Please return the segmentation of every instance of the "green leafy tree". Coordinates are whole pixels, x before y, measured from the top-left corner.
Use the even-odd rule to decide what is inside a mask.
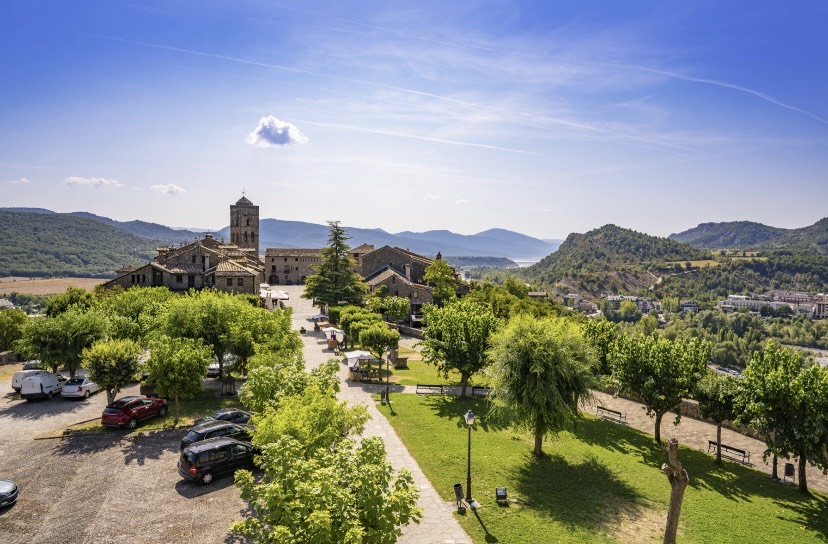
[[[615,341],[619,334],[617,325],[602,316],[601,317],[586,320],[583,329],[585,338],[589,341],[597,353],[599,365],[598,368],[601,374],[610,374],[611,372],[608,361],[608,355],[610,351],[612,343]]]
[[[315,273],[306,279],[306,285],[302,297],[313,300],[315,304],[324,311],[328,306],[344,304],[361,305],[366,288],[359,274],[353,271],[357,263],[349,254],[350,248],[347,243],[349,237],[337,221],[328,222],[330,229],[327,246],[322,249],[321,264],[315,266]]]
[[[300,354],[289,356],[278,354],[265,350],[254,355],[250,361],[250,369],[246,380],[240,391],[240,402],[253,412],[264,413],[270,408],[276,409],[284,398],[299,394],[313,385],[334,395],[339,389],[338,373],[340,364],[337,359],[330,359],[309,373],[305,372],[304,363]]]
[[[93,306],[95,299],[92,293],[82,288],[76,287],[70,287],[64,292],[49,296],[47,300],[46,315],[50,317],[55,317],[71,308],[75,308],[80,311],[83,312]]]
[[[256,352],[258,346],[265,346],[268,351],[289,355],[299,353],[301,349],[301,340],[296,331],[292,330],[290,311],[280,310],[268,311],[262,308],[248,306],[240,308],[230,326],[228,350],[237,357],[239,364],[238,372],[245,376],[247,371],[248,361]]]
[[[717,448],[716,463],[721,463],[721,430],[723,421],[735,419],[734,406],[738,388],[735,378],[710,371],[695,385],[694,396],[698,402],[701,416],[713,420],[716,424],[717,429],[716,436]]]
[[[763,352],[756,352],[744,372],[736,402],[737,422],[749,425],[763,435],[767,448],[764,453],[765,460],[769,455],[796,456],[799,462],[799,489],[804,493],[808,492],[806,468],[808,462],[824,470],[828,469],[828,460],[823,454],[828,443],[828,370],[822,368],[809,358],[804,360],[802,354],[794,350],[780,347],[776,341],[769,341]]]
[[[404,320],[408,317],[410,308],[410,300],[404,297],[394,296],[387,296],[382,299],[382,307],[385,314],[395,320],[400,321]]]
[[[112,290],[106,291],[98,298],[97,305],[107,316],[111,324],[110,333],[113,338],[125,338],[134,340],[146,346],[150,338],[159,327],[159,320],[169,300],[178,296],[165,287],[152,287],[150,288],[136,288],[124,290]]]
[[[22,337],[24,328],[28,323],[29,319],[23,310],[15,308],[0,310],[0,352],[14,349],[15,343]]]
[[[25,329],[18,343],[19,348],[30,357],[37,358],[55,373],[63,364],[73,378],[81,363],[83,350],[106,336],[108,323],[101,313],[93,310],[81,311],[74,306],[54,317],[34,318]]]
[[[493,334],[488,352],[491,364],[486,371],[495,408],[512,414],[517,427],[528,431],[534,435],[534,455],[543,456],[542,443],[545,436],[570,428],[577,417],[579,404],[591,398],[590,388],[593,383],[593,367],[596,362],[595,352],[586,340],[580,327],[572,321],[564,318],[535,319],[529,316],[523,315],[512,318],[501,330]]]
[[[677,339],[673,341],[657,336],[641,336],[633,338],[620,337],[614,344],[609,358],[614,377],[623,388],[642,400],[648,416],[655,416],[655,441],[661,444],[661,421],[664,414],[671,410],[678,410],[682,399],[689,396],[695,383],[699,380],[705,371],[710,351],[710,343],[703,341]],[[676,413],[675,425],[680,422],[680,412]]]
[[[112,403],[120,390],[129,385],[134,380],[138,370],[139,358],[142,352],[141,346],[133,340],[125,339],[113,339],[96,342],[82,352],[83,366],[88,370],[90,378],[106,392],[108,404]]]
[[[149,381],[155,385],[156,392],[161,396],[172,398],[175,404],[175,423],[180,420],[180,399],[187,399],[192,398],[202,389],[202,381],[211,359],[211,349],[201,341],[188,338],[174,338],[163,336],[151,343],[151,355],[145,366]]]
[[[436,259],[425,269],[423,279],[432,289],[432,296],[436,304],[442,307],[452,302],[457,299],[457,292],[458,282],[454,270],[447,262],[442,259]]]
[[[620,320],[629,323],[635,323],[639,321],[643,315],[639,307],[635,302],[628,300],[623,300],[619,306],[618,313]]]
[[[399,343],[400,335],[398,331],[392,330],[384,323],[375,323],[360,331],[359,336],[359,343],[380,361],[386,353],[386,348],[396,349]]]
[[[252,515],[243,521],[234,523],[230,531],[248,538],[253,543],[285,543],[300,542],[324,544],[349,543],[394,544],[401,534],[401,528],[413,521],[419,521],[422,514],[416,504],[419,493],[410,472],[403,468],[395,475],[387,460],[383,441],[377,437],[364,438],[357,447],[352,441],[341,441],[334,447],[320,449],[310,458],[304,456],[305,446],[297,440],[286,436],[264,447],[258,462],[264,473],[260,479],[254,479],[250,471],[244,470],[236,472],[236,484],[241,490],[241,497],[251,505]]]
[[[461,395],[465,397],[470,377],[484,368],[487,362],[486,352],[490,345],[490,336],[497,328],[500,323],[489,307],[478,303],[461,300],[443,307],[430,306],[426,308],[424,338],[421,343],[423,360],[437,367],[438,371],[446,376],[453,370],[457,370],[461,377]]]

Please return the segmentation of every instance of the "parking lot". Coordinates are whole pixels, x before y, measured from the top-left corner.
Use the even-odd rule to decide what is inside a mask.
[[[220,543],[236,541],[227,530],[232,521],[241,519],[246,507],[231,477],[224,477],[207,487],[182,481],[176,467],[183,429],[131,433],[115,429],[99,434],[59,438],[43,438],[58,433],[69,425],[99,417],[106,403],[105,393],[99,393],[84,402],[59,398],[37,402],[27,402],[16,398],[9,377],[0,380],[0,479],[11,479],[20,485],[20,498],[15,506],[0,510],[0,542],[6,544],[51,542],[66,543],[165,542]],[[118,395],[137,394],[137,385]]]

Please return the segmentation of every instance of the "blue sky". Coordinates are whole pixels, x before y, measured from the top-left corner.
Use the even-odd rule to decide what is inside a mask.
[[[707,221],[753,220],[779,227],[804,227],[828,215],[828,39],[828,2],[740,1],[462,1],[152,1],[4,0],[0,6],[0,206],[44,207],[57,211],[87,211],[121,220],[142,219],[172,226],[218,228],[228,224],[228,207],[245,191],[264,217],[322,223],[328,220],[389,231],[446,229],[467,234],[498,226],[542,238],[560,238],[611,223],[663,237]]]

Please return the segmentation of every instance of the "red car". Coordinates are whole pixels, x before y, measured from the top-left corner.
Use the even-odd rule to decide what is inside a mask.
[[[103,411],[101,421],[102,425],[109,426],[126,427],[130,429],[136,428],[139,421],[156,416],[164,416],[168,409],[166,400],[159,398],[153,398],[142,396],[128,396],[117,400],[107,406]]]

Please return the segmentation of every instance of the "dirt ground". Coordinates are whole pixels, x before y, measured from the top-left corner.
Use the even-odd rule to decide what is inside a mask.
[[[130,433],[114,429],[100,434],[61,438],[42,438],[73,423],[99,418],[107,400],[101,392],[84,401],[56,399],[33,402],[21,401],[11,390],[10,379],[0,380],[0,479],[15,480],[21,490],[17,504],[0,510],[0,544],[31,544],[50,542],[86,544],[133,542],[164,543],[228,543],[237,541],[227,530],[233,521],[243,519],[246,506],[231,477],[218,478],[213,485],[203,486],[182,480],[177,471],[180,439],[186,430],[165,430]],[[137,393],[137,385],[119,395]]]
[[[35,295],[47,295],[64,292],[68,287],[80,287],[89,290],[108,280],[97,278],[45,278],[0,277],[0,296],[14,292]]]

